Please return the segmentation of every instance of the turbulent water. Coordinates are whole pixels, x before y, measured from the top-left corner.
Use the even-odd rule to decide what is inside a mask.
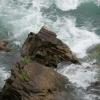
[[[57,33],[58,38],[59,38],[67,44],[69,45],[72,50],[79,58],[84,59],[84,57],[88,56],[86,52],[88,48],[95,44],[100,43],[100,0],[0,0],[0,39],[6,39],[10,41],[12,41],[17,45],[21,45],[30,31],[37,33],[42,26],[44,25],[48,26],[51,30]],[[88,58],[82,62],[82,66],[76,65],[69,65],[71,66],[64,65],[63,68],[57,71],[68,77],[70,81],[77,89],[78,95],[80,99],[78,100],[100,100],[100,95],[96,94],[88,93],[86,91],[87,87],[93,82],[97,81],[98,79],[98,70],[99,70],[98,66],[92,64],[96,61],[95,60],[91,61]],[[8,63],[3,61],[2,56],[0,56],[0,87],[2,87],[4,82],[3,80],[7,78],[8,74],[8,72],[6,69]]]

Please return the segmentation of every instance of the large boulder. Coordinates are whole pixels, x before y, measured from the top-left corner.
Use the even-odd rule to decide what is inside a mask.
[[[24,65],[21,61],[20,65],[19,63],[14,66],[12,70],[11,77],[7,80],[4,88],[3,89],[2,98],[0,100],[74,100],[73,94],[72,93],[73,89],[71,88],[69,84],[68,79],[67,79],[63,76],[58,73],[52,69],[44,66],[36,62],[32,62],[28,64]]]
[[[78,59],[73,54],[69,47],[56,37],[56,34],[51,31],[50,31],[44,27],[38,32],[40,33],[36,34],[35,34],[31,32],[28,36],[28,37],[25,42],[22,48],[22,49],[21,53],[23,57],[26,57],[24,56],[29,57],[27,56],[32,57],[30,58],[40,63],[50,67],[57,67],[57,64],[64,61],[67,62],[75,63],[79,63]]]
[[[72,88],[70,83],[67,78],[58,73],[52,68],[50,67],[57,67],[57,64],[63,61],[74,63],[79,63],[79,62],[75,56],[73,54],[69,47],[66,45],[60,40],[56,38],[56,34],[50,31],[43,27],[38,34],[30,33],[23,46],[21,52],[22,57],[19,59],[17,64],[12,68],[11,73],[11,77],[8,79],[7,79],[4,87],[1,94],[0,95],[0,100],[81,100],[79,99],[74,99],[78,97],[73,95],[75,95],[73,88]]]

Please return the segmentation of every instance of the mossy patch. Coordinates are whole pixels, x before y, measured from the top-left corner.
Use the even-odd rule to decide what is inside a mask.
[[[27,72],[23,70],[22,70],[19,76],[22,81],[28,81],[29,80],[29,76]]]
[[[26,65],[30,63],[31,61],[32,60],[28,57],[24,57],[21,59],[21,63],[24,65]]]

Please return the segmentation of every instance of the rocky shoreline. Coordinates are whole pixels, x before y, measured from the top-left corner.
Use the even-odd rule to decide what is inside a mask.
[[[62,42],[62,41],[57,38],[55,33],[51,31],[44,27],[42,27],[38,34],[34,34],[32,31],[28,36],[22,47],[21,52],[20,60],[16,62],[16,64],[12,67],[11,71],[11,75],[9,79],[7,79],[5,84],[0,95],[0,100],[69,100],[74,100],[74,97],[71,92],[73,91],[73,89],[70,85],[70,83],[67,78],[56,72],[54,69],[57,68],[57,65],[62,62],[80,64],[80,63],[75,55],[73,55],[73,54],[69,47]],[[69,99],[69,95],[71,98]]]

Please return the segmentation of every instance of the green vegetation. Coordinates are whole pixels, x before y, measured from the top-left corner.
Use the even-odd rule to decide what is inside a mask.
[[[24,71],[21,71],[20,75],[20,79],[23,81],[28,81],[29,80],[29,76],[27,72],[23,70]]]
[[[25,65],[29,64],[31,61],[32,60],[28,57],[25,57],[21,59],[22,64]]]

